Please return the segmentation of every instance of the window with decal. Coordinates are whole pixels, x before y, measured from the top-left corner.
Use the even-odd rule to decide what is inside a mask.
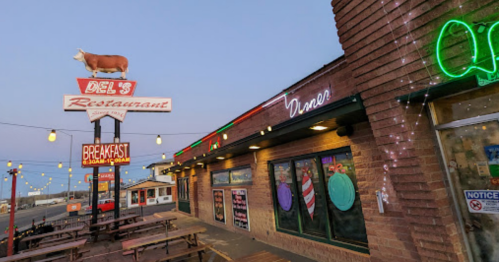
[[[270,162],[269,170],[272,184],[272,188],[276,226],[278,231],[295,235],[314,240],[344,247],[363,252],[367,252],[367,237],[355,172],[351,151],[349,147],[340,149]]]
[[[252,171],[250,166],[243,166],[241,167],[237,167],[229,169],[215,171],[211,173],[212,187],[222,186],[243,185],[252,185]]]

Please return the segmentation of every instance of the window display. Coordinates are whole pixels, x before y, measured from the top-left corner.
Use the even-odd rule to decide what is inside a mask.
[[[274,203],[276,219],[276,226],[279,231],[295,234],[325,242],[336,244],[338,240],[367,248],[367,236],[352,158],[349,147],[332,151],[284,160],[277,161],[271,164],[271,177],[273,184]]]
[[[279,204],[276,211],[277,215],[277,223],[279,228],[293,231],[298,232],[297,211],[297,205],[292,203],[295,201],[293,199],[296,194],[294,185],[289,164],[287,161],[283,163],[276,163],[274,166],[275,182],[277,194],[278,204]]]

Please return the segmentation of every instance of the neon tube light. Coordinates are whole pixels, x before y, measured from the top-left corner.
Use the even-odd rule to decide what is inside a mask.
[[[289,93],[286,93],[282,95],[263,105],[262,108],[268,107],[269,106],[281,99],[287,95]]]
[[[190,146],[192,148],[202,143],[202,140],[199,140],[199,141]]]
[[[263,109],[263,107],[259,107],[255,109],[242,116],[234,121],[233,124],[236,124],[249,117],[262,109]]]
[[[230,123],[230,124],[217,131],[216,133],[219,133],[230,127],[234,125],[234,123]]]
[[[497,65],[495,51],[492,42],[492,33],[495,27],[499,25],[499,21],[495,23],[489,28],[487,37],[489,49],[490,49],[492,59],[493,69],[489,70],[483,67],[475,65],[477,61],[478,57],[478,48],[477,43],[476,36],[472,29],[470,25],[462,21],[456,20],[450,20],[442,28],[438,37],[436,48],[437,57],[437,61],[440,67],[445,74],[451,77],[456,78],[461,77],[476,69],[483,72],[491,74],[497,72]],[[444,34],[449,27],[454,24],[457,24],[465,27],[468,32],[470,33],[473,45],[472,65],[463,68],[464,72],[460,74],[456,74],[452,73],[445,67],[443,63],[443,59],[441,56],[441,48],[440,48]]]

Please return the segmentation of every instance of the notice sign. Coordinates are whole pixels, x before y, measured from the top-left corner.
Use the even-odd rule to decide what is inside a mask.
[[[499,214],[499,190],[465,190],[464,192],[468,207],[470,213],[480,213]]]
[[[214,217],[215,221],[220,222],[225,224],[226,222],[225,217],[225,213],[224,194],[224,190],[222,189],[214,189],[213,191]]]
[[[112,161],[115,165],[130,165],[130,148],[129,143],[110,143],[108,144],[83,144],[82,153],[82,168],[91,167],[110,166]]]
[[[233,220],[234,226],[250,231],[249,216],[248,207],[247,189],[233,189],[231,192],[232,198]]]

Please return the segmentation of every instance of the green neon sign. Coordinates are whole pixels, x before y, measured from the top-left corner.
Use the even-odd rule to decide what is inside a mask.
[[[475,33],[472,29],[470,25],[462,21],[456,20],[450,20],[442,28],[438,37],[436,49],[437,57],[437,61],[440,67],[445,74],[450,77],[457,78],[461,77],[469,73],[474,70],[478,70],[489,74],[493,74],[497,72],[497,60],[494,48],[492,41],[492,33],[496,26],[499,26],[499,21],[493,24],[489,29],[487,35],[487,42],[490,53],[492,60],[492,70],[476,65],[477,60],[479,55],[477,41],[477,37]],[[471,65],[462,69],[465,71],[461,73],[454,73],[450,72],[448,68],[445,67],[442,56],[441,51],[441,47],[442,41],[444,34],[449,27],[456,24],[459,25],[464,26],[470,34],[473,46],[472,48],[473,52],[472,61],[472,65]]]

